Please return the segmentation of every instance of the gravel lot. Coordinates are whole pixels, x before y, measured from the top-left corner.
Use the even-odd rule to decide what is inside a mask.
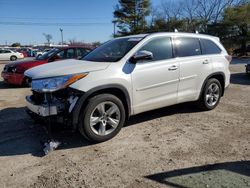
[[[73,133],[62,127],[56,127],[56,137],[63,143],[59,149],[43,157],[40,143],[46,136],[44,129],[32,121],[25,113],[24,96],[30,93],[30,89],[9,86],[0,81],[0,177],[1,187],[137,187],[141,188],[148,187],[250,187],[250,77],[245,76],[244,67],[247,60],[235,60],[230,66],[232,73],[231,84],[218,106],[215,110],[206,112],[199,111],[191,104],[183,104],[169,107],[141,114],[131,118],[128,126],[124,127],[118,136],[104,143],[92,145],[86,141],[77,133]],[[6,62],[0,61],[0,71]]]

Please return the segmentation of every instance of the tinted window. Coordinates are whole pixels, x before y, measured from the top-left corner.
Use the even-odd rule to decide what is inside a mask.
[[[202,48],[202,53],[205,54],[217,54],[221,53],[221,49],[213,42],[211,40],[205,39],[200,39]]]
[[[148,61],[156,61],[161,60],[168,59],[173,57],[172,51],[172,47],[171,40],[169,37],[163,37],[165,38],[160,38],[154,39],[149,42],[142,47],[139,51],[143,51],[144,50],[149,51],[153,53],[153,59]]]
[[[65,58],[75,58],[74,49],[72,48],[68,49],[67,48],[67,52]]]
[[[192,56],[201,55],[201,51],[199,41],[199,39],[195,38],[184,37],[180,37],[175,39],[175,49],[176,55],[177,57],[181,57]]]
[[[45,53],[41,56],[39,56],[35,59],[40,60],[44,60],[49,58],[56,54],[56,53],[61,50],[58,49],[53,49]]]
[[[84,56],[90,52],[90,50],[81,48],[77,48],[76,51],[76,55],[77,59],[84,57]]]

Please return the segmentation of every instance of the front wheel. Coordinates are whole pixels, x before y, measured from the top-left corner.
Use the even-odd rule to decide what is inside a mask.
[[[123,126],[125,122],[125,115],[126,117],[125,110],[123,104],[120,99],[113,95],[109,94],[101,94],[91,98],[86,106],[82,111],[80,119],[79,130],[81,134],[91,141],[96,142],[102,142],[110,139],[117,135]]]
[[[201,96],[198,102],[200,107],[204,110],[211,110],[215,108],[218,104],[220,100],[222,92],[222,88],[220,83],[217,79],[213,78],[211,79],[209,79],[206,83]]]

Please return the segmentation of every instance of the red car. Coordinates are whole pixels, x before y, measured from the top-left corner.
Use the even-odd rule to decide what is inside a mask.
[[[30,80],[23,75],[26,70],[36,66],[60,60],[67,59],[80,59],[92,50],[91,48],[81,47],[64,47],[62,48],[54,48],[48,52],[37,58],[33,60],[16,62],[6,64],[1,74],[5,82],[15,85],[30,85]]]

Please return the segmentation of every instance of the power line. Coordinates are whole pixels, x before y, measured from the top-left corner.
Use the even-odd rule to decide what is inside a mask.
[[[105,22],[95,22],[79,23],[54,23],[38,22],[4,22],[0,21],[0,25],[14,25],[31,26],[82,26],[99,25],[107,25],[112,23],[110,22],[111,23]]]
[[[92,20],[99,19],[97,20],[104,19],[111,19],[108,17],[90,17],[92,18],[88,17],[90,18],[84,17],[86,18],[75,17],[71,18],[67,17],[60,17],[62,18],[58,17],[59,18],[51,17],[43,17],[45,18],[39,17],[35,18],[33,17],[0,17],[0,19],[8,19],[23,20]]]

